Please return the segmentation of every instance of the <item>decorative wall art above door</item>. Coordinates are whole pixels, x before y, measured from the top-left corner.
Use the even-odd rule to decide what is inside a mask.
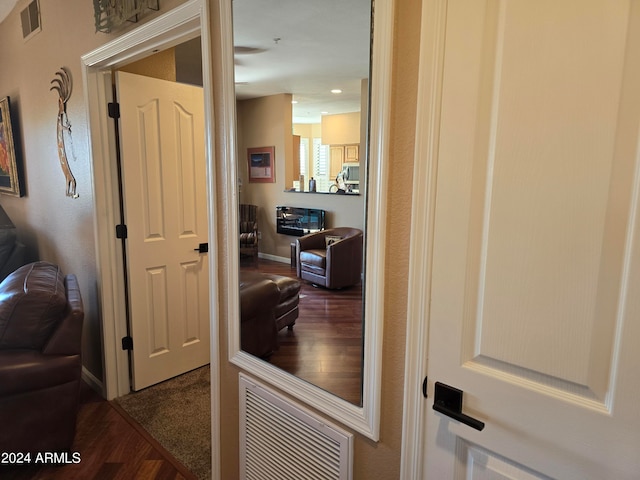
[[[68,120],[66,106],[72,92],[72,81],[70,73],[65,67],[61,67],[60,71],[56,72],[56,77],[49,83],[54,84],[49,90],[58,92],[57,136],[57,146],[60,164],[66,180],[66,196],[73,198],[78,198],[76,187],[76,181],[71,171],[68,161],[65,145],[65,131],[71,140],[71,125]]]
[[[159,10],[159,0],[94,0],[94,11],[96,32],[109,33],[126,22],[137,22],[139,15],[143,13],[146,9],[157,11]]]

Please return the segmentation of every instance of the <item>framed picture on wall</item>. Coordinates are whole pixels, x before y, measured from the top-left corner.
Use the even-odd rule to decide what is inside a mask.
[[[22,196],[21,180],[19,176],[19,171],[16,156],[10,109],[10,97],[5,97],[0,100],[0,193],[16,196]]]
[[[247,148],[249,178],[249,182],[258,183],[275,183],[275,147],[269,147]]]

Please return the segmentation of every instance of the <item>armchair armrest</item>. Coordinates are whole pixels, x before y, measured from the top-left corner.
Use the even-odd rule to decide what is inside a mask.
[[[332,244],[327,248],[326,265],[326,271],[327,285],[331,285],[334,288],[339,288],[357,283],[361,279],[362,267],[362,251],[363,247],[362,242],[362,235],[355,235],[340,240]]]
[[[53,355],[75,355],[81,353],[81,338],[83,325],[84,315],[83,305],[76,276],[73,274],[68,274],[64,280],[68,304],[63,317],[42,350],[42,354]]]
[[[297,238],[298,253],[303,250],[318,249],[325,249],[325,237],[327,234],[327,230],[314,233],[308,234],[302,237]]]

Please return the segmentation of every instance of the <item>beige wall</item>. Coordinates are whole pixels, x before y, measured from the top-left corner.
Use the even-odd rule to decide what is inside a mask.
[[[84,0],[40,0],[42,31],[26,42],[22,40],[19,12],[29,4],[29,0],[20,0],[13,11],[0,25],[0,63],[2,67],[0,78],[0,96],[11,96],[12,114],[18,122],[16,143],[21,147],[27,193],[21,199],[0,194],[0,203],[17,227],[20,239],[28,247],[28,261],[40,259],[58,263],[64,272],[77,274],[85,309],[85,319],[83,335],[83,364],[100,382],[103,376],[100,317],[94,230],[92,172],[80,57],[110,40],[114,35],[95,32],[93,4]],[[77,200],[65,196],[65,178],[59,165],[56,137],[57,93],[50,90],[50,82],[62,66],[69,68],[73,82],[73,90],[67,105],[68,119],[72,126],[71,140],[66,147],[70,167],[77,181]],[[163,0],[161,13],[183,2],[179,0]],[[145,21],[159,14],[151,12],[144,17]],[[135,28],[135,24],[128,24],[123,31]]]
[[[102,374],[96,256],[94,246],[93,187],[80,56],[105,43],[114,36],[94,32],[92,3],[85,0],[40,0],[43,31],[24,44],[22,40],[18,11],[26,6],[29,0],[21,0],[16,9],[0,26],[0,63],[3,67],[0,77],[0,96],[11,96],[18,122],[19,141],[24,151],[27,191],[25,198],[16,198],[0,195],[0,203],[19,229],[21,239],[28,246],[30,257],[58,262],[64,271],[78,274],[87,315],[83,341],[84,365],[101,380]],[[354,478],[362,480],[398,479],[400,464],[408,261],[408,234],[410,227],[411,187],[416,101],[420,0],[396,0],[391,137],[391,148],[388,160],[394,167],[389,170],[387,252],[385,287],[385,321],[383,353],[381,438],[376,444],[356,434],[354,468]],[[220,330],[220,357],[221,447],[222,479],[230,480],[238,477],[238,369],[229,363],[226,342],[227,320],[222,316]],[[74,89],[68,105],[69,119],[73,127],[73,149],[71,166],[78,182],[79,199],[68,199],[64,193],[64,178],[58,163],[55,132],[57,101],[55,93],[50,91],[50,81],[61,66],[69,67],[74,81]],[[318,206],[313,197],[321,198],[327,210],[341,210],[344,204],[327,204],[324,195],[284,193],[284,184],[275,183],[269,201],[273,205],[280,203]],[[237,228],[220,218],[217,230],[220,242],[227,235],[236,235]],[[183,2],[179,0],[162,0],[160,14]],[[225,279],[226,251],[220,253],[220,281]],[[226,312],[226,296],[224,286],[220,296],[220,312]],[[215,192],[221,202],[227,199],[227,193],[221,185]],[[214,38],[214,49],[220,45],[214,19],[211,31]],[[215,137],[221,139],[220,122],[214,122]],[[256,191],[246,195],[248,200],[260,197],[261,193]],[[284,250],[276,249],[277,255],[288,256],[288,246]],[[216,11],[216,0],[210,0],[212,14]],[[216,68],[214,78],[215,89],[220,85],[215,76],[221,71]],[[216,147],[217,158],[222,158],[222,146]],[[362,201],[362,196],[347,199],[354,202]],[[151,13],[141,21],[146,21],[157,14]],[[220,92],[216,91],[215,99],[220,100]],[[135,28],[135,23],[125,29]]]
[[[421,7],[421,0],[395,0],[395,13],[390,131],[389,173],[387,197],[387,251],[385,264],[384,335],[382,367],[381,406],[381,423],[380,442],[375,444],[361,437],[357,438],[355,455],[354,476],[355,480],[382,480],[399,478],[401,445],[402,408],[404,392],[404,361],[406,336],[407,296],[409,264],[408,238],[411,227],[411,215],[417,84]]]
[[[360,112],[328,115],[323,115],[321,119],[322,139],[322,144],[327,145],[360,144],[361,138],[361,131]]]
[[[64,272],[77,274],[85,307],[85,321],[83,335],[83,365],[101,381],[103,375],[96,257],[94,245],[93,192],[86,111],[82,81],[81,55],[110,40],[112,36],[95,32],[92,3],[81,0],[44,0],[40,0],[42,31],[26,42],[22,40],[19,12],[27,6],[29,0],[21,0],[0,26],[0,63],[2,67],[0,78],[0,96],[11,96],[12,114],[18,122],[16,143],[21,147],[27,193],[21,199],[0,194],[0,203],[17,227],[20,239],[28,247],[28,261],[40,259],[58,263]],[[69,68],[73,82],[72,94],[67,106],[68,119],[72,126],[71,142],[66,146],[70,167],[77,181],[77,200],[65,196],[65,178],[59,165],[56,136],[57,94],[50,90],[50,82],[62,66]]]
[[[176,82],[176,52],[175,48],[170,48],[120,68],[121,71],[168,81]]]
[[[241,201],[247,198],[260,198],[262,192],[269,190],[283,190],[287,182],[284,172],[286,162],[291,161],[292,147],[291,94],[280,94],[237,102],[238,144],[238,160],[239,174],[242,181]],[[248,177],[248,171],[247,148],[255,148],[258,147],[275,147],[276,162],[275,183],[250,184]],[[252,192],[254,186],[264,187]]]
[[[313,164],[312,166],[313,158],[312,152],[313,148],[313,137],[319,138],[321,134],[321,124],[317,124],[293,124],[293,131],[294,135],[298,135],[302,138],[307,138],[309,143],[308,158],[305,160],[307,165],[307,172],[313,172]],[[312,176],[309,173],[308,176]]]

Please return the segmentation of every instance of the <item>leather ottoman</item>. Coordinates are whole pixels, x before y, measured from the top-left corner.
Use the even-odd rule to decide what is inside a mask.
[[[278,348],[277,341],[277,332],[286,326],[291,331],[299,313],[298,305],[299,301],[300,282],[295,279],[283,276],[249,271],[240,273],[241,333],[241,350],[259,357],[268,357]]]
[[[296,279],[284,276],[272,274],[262,274],[267,278],[273,281],[277,286],[280,293],[279,301],[275,308],[276,329],[278,331],[286,326],[291,331],[299,314],[299,294],[301,286],[300,282]]]
[[[279,300],[280,293],[275,283],[255,272],[240,272],[240,333],[242,350],[258,357],[269,357],[277,348],[277,332],[275,324],[274,310]]]

